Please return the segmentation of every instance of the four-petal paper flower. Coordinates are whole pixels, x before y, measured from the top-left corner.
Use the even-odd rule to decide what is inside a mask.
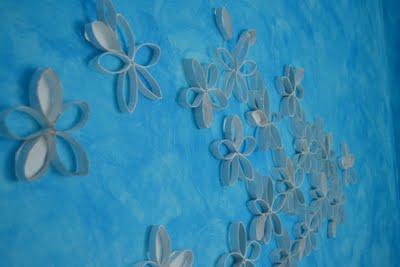
[[[229,230],[229,242],[230,252],[223,255],[218,259],[216,266],[219,267],[255,267],[255,264],[259,257],[260,256],[261,248],[260,244],[256,241],[248,241],[245,227],[242,222],[235,222],[230,225]]]
[[[294,168],[291,160],[287,158],[286,167],[280,168],[274,168],[272,172],[272,176],[276,182],[276,192],[281,193],[287,194],[285,204],[283,210],[284,211],[290,214],[298,214],[305,204],[305,198],[303,193],[301,189],[304,179],[304,173],[301,168],[297,167]]]
[[[301,243],[299,254],[300,258],[307,256],[314,250],[316,250],[317,244],[316,235],[319,225],[319,217],[311,211],[307,210],[303,214],[301,220],[295,225],[294,230],[294,234],[297,241]]]
[[[255,82],[255,90],[249,91],[249,106],[251,110],[245,114],[247,120],[251,126],[256,127],[256,131],[255,134],[257,141],[258,146],[260,150],[264,150],[271,149],[275,150],[281,148],[282,146],[281,138],[278,130],[273,122],[276,121],[277,115],[275,114],[270,114],[269,107],[269,99],[268,94],[262,83],[261,79],[258,74],[254,76]]]
[[[343,178],[345,185],[357,183],[356,182],[356,174],[353,167],[354,167],[355,161],[355,157],[354,155],[350,153],[347,143],[342,143],[341,146],[341,151],[342,155],[338,159],[338,163],[339,167],[343,172]]]
[[[218,110],[226,107],[228,103],[226,97],[223,92],[216,87],[218,76],[218,71],[215,65],[211,64],[204,68],[194,59],[186,60],[184,65],[187,79],[192,87],[182,90],[179,97],[179,101],[182,106],[189,108],[193,108],[195,121],[198,128],[207,128],[211,127],[213,120],[213,109]]]
[[[235,116],[226,116],[223,123],[223,127],[224,139],[212,142],[210,149],[214,157],[221,160],[220,171],[220,177],[223,185],[232,185],[240,178],[248,181],[253,179],[253,169],[250,162],[247,158],[247,156],[251,155],[255,148],[256,142],[252,136],[243,137],[243,132],[244,132],[241,120],[238,116],[234,115]]]
[[[171,248],[170,241],[168,234],[166,230],[163,226],[153,226],[150,231],[149,241],[148,256],[148,260],[136,264],[135,267],[191,267],[193,263],[193,254],[190,250],[179,251],[175,251],[171,252]]]
[[[247,183],[248,192],[251,198],[247,203],[248,208],[253,215],[253,217],[250,223],[250,231],[249,233],[250,239],[259,241],[265,244],[271,240],[272,234],[278,235],[282,234],[282,224],[278,214],[282,209],[286,199],[286,194],[282,193],[274,195],[274,191],[271,177],[263,177],[258,174],[256,174],[253,181]]]
[[[297,266],[297,263],[299,259],[302,248],[303,243],[299,240],[292,241],[289,236],[287,231],[285,229],[282,234],[277,237],[277,248],[271,252],[270,257],[272,263],[274,267],[293,267]]]
[[[137,103],[137,94],[138,90],[146,97],[153,100],[157,100],[162,98],[160,86],[151,74],[148,69],[157,63],[159,59],[161,51],[160,47],[152,43],[146,43],[136,46],[134,35],[126,19],[120,14],[116,13],[112,4],[109,0],[97,0],[97,11],[99,20],[85,25],[85,38],[94,46],[104,52],[94,58],[92,62],[97,70],[103,73],[117,75],[117,88],[116,93],[118,106],[121,112],[130,113],[134,111]],[[121,63],[121,67],[116,69],[109,66],[104,62],[107,58],[115,60]],[[147,62],[140,62],[139,58],[146,54],[146,49],[151,55]]]
[[[292,66],[286,66],[284,70],[284,76],[277,77],[275,82],[277,91],[282,97],[280,104],[280,111],[282,115],[292,117],[296,116],[300,116],[301,110],[299,100],[303,99],[304,93],[304,89],[301,83],[304,77],[304,69],[300,68],[296,68]]]
[[[31,81],[29,94],[31,107],[25,106],[20,106],[3,111],[0,115],[0,134],[11,139],[24,141],[18,150],[15,157],[15,170],[17,178],[30,181],[40,177],[44,174],[51,164],[58,172],[64,175],[86,175],[88,171],[88,160],[86,154],[83,149],[69,134],[70,131],[76,130],[84,126],[88,118],[88,113],[89,109],[87,104],[83,102],[71,102],[63,105],[63,93],[61,84],[59,78],[50,68],[37,70]],[[7,118],[12,114],[17,112],[28,115],[38,126],[38,130],[24,135],[14,131],[7,125]],[[72,169],[66,166],[61,159],[57,151],[57,139],[67,144],[74,157],[74,165]],[[67,127],[57,127],[57,122],[64,111],[73,108],[79,111],[79,118],[73,123]]]
[[[224,83],[224,87],[225,93],[228,98],[231,96],[232,92],[236,99],[240,102],[248,102],[248,90],[245,78],[254,75],[257,69],[257,66],[255,62],[251,60],[245,60],[251,43],[254,39],[255,34],[247,34],[245,33],[240,35],[240,37],[235,47],[231,54],[227,49],[223,48],[218,48],[216,54],[217,60],[221,65],[225,74]]]

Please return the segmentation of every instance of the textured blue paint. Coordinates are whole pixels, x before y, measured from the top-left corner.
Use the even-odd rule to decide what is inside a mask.
[[[337,240],[328,240],[320,233],[318,251],[303,260],[301,266],[396,266],[400,235],[397,172],[394,131],[392,107],[399,99],[393,66],[398,66],[398,53],[392,44],[396,44],[399,5],[392,1],[309,0],[305,1],[223,1],[183,0],[115,1],[116,9],[126,16],[139,40],[157,42],[163,49],[161,63],[151,70],[162,86],[164,95],[163,101],[153,102],[141,97],[134,115],[117,114],[111,77],[94,72],[87,67],[87,61],[96,51],[82,39],[82,25],[94,16],[93,2],[82,0],[18,0],[0,0],[0,108],[27,103],[27,84],[34,68],[46,66],[53,67],[62,79],[66,100],[86,100],[91,108],[89,124],[75,135],[88,152],[90,159],[90,176],[83,178],[64,178],[51,171],[42,179],[33,183],[16,183],[12,171],[12,157],[19,144],[8,140],[0,139],[0,266],[129,266],[144,258],[147,225],[166,224],[175,248],[188,248],[194,250],[196,266],[212,266],[218,255],[226,251],[226,230],[229,222],[235,220],[249,221],[249,214],[245,207],[246,195],[242,184],[226,189],[220,186],[218,178],[218,162],[209,154],[208,145],[212,140],[220,137],[220,123],[222,114],[242,112],[246,110],[233,101],[230,109],[219,114],[211,130],[196,130],[189,111],[180,108],[175,101],[178,90],[186,86],[181,65],[182,57],[194,57],[207,62],[210,49],[222,43],[212,19],[211,8],[226,4],[231,13],[236,31],[246,28],[256,28],[258,41],[251,53],[268,83],[273,107],[277,107],[277,95],[272,89],[273,77],[281,74],[282,66],[288,63],[303,66],[306,71],[304,108],[309,116],[317,115],[324,118],[327,129],[331,131],[336,141],[347,140],[356,157],[360,184],[347,190],[346,224],[339,226]],[[252,158],[257,169],[265,173],[271,166],[269,156],[258,154]],[[268,256],[264,254],[261,262],[267,263]]]

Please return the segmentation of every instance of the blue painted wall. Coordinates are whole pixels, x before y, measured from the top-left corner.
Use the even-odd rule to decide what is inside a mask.
[[[82,26],[94,17],[93,2],[84,0],[18,0],[0,0],[0,108],[27,103],[27,86],[34,67],[53,67],[63,81],[65,100],[86,100],[91,107],[90,120],[86,127],[74,135],[86,149],[90,158],[90,173],[86,178],[62,177],[52,171],[34,183],[17,182],[13,175],[12,160],[19,143],[0,138],[0,266],[129,266],[145,257],[146,228],[153,224],[166,224],[174,248],[188,248],[194,250],[196,266],[212,266],[216,258],[226,250],[226,230],[229,222],[239,220],[248,221],[250,217],[245,205],[246,197],[243,183],[227,189],[220,187],[218,163],[208,151],[209,142],[221,136],[220,122],[223,114],[242,113],[247,109],[232,100],[230,108],[220,113],[211,130],[196,130],[190,111],[179,107],[176,102],[176,93],[186,86],[181,65],[182,58],[195,57],[204,62],[210,61],[210,50],[223,44],[214,24],[211,9],[225,4],[230,11],[236,32],[248,28],[257,29],[257,42],[249,56],[256,60],[269,88],[273,108],[277,108],[278,98],[273,88],[273,77],[281,74],[283,65],[289,63],[304,67],[306,95],[302,104],[309,118],[319,116],[325,120],[326,129],[332,132],[337,144],[345,139],[357,157],[359,184],[346,190],[346,223],[338,229],[337,240],[327,240],[324,233],[320,233],[318,250],[302,261],[301,266],[397,266],[397,254],[400,250],[399,197],[394,130],[397,114],[391,111],[397,100],[393,58],[399,58],[392,45],[397,38],[393,19],[399,6],[392,1],[281,1],[243,1],[163,0],[133,1],[115,0],[115,6],[130,22],[138,40],[158,43],[163,49],[161,62],[151,70],[162,86],[164,97],[163,101],[153,102],[141,97],[134,115],[123,115],[116,112],[112,77],[100,74],[88,68],[87,62],[96,52],[82,37]],[[271,167],[269,155],[257,154],[252,159],[257,169],[266,174]],[[264,254],[259,264],[268,262],[268,255]],[[389,2],[393,7],[387,12]]]

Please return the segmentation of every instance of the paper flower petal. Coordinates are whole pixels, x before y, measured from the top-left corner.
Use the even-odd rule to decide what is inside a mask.
[[[88,119],[89,111],[89,107],[86,102],[74,101],[63,105],[62,113],[65,113],[67,110],[72,109],[76,109],[78,112],[78,117],[74,118],[73,122],[68,125],[67,127],[63,128],[56,127],[57,131],[72,131],[77,130],[83,127],[86,123]]]
[[[95,21],[85,25],[85,38],[95,47],[100,50],[114,52],[121,52],[122,49],[117,38],[115,31],[105,23],[101,21]]]
[[[248,101],[248,90],[247,85],[242,75],[236,75],[235,77],[236,81],[233,90],[233,94],[236,99],[241,103],[244,103]]]
[[[287,77],[283,76],[285,77],[277,77],[275,81],[275,86],[277,90],[278,94],[279,94],[282,96],[287,96],[293,93],[294,89],[294,88],[290,81]]]
[[[142,51],[146,50],[150,51],[151,56],[147,62],[142,63],[138,64],[143,68],[148,68],[158,63],[161,53],[161,49],[158,45],[151,43],[143,43],[137,47],[135,53],[135,57],[136,57],[142,53],[144,53]]]
[[[68,169],[61,159],[56,149],[55,150],[53,159],[51,163],[58,172],[64,175],[69,176],[80,176],[87,175],[88,171],[88,164],[89,166],[88,159],[86,153],[83,149],[69,134],[62,132],[57,132],[56,135],[64,141],[69,147],[74,159],[73,169]]]
[[[125,44],[123,47],[126,55],[130,58],[132,58],[133,57],[135,52],[137,51],[135,47],[135,38],[130,26],[127,21],[121,14],[117,14],[117,19],[118,31],[120,31],[122,35],[120,39],[121,40],[123,39]],[[159,56],[160,52],[159,50],[158,52],[158,56]],[[155,53],[153,51],[153,58]],[[158,61],[158,58],[157,59],[154,61]],[[156,47],[159,49],[158,45]]]
[[[213,109],[216,110],[220,110],[228,106],[228,101],[226,97],[222,91],[217,89],[214,90],[210,90],[208,91],[208,95],[212,104]]]
[[[131,67],[130,60],[127,56],[121,53],[112,51],[110,52],[106,52],[102,53],[94,58],[92,59],[91,64],[98,72],[106,74],[123,74],[127,72]],[[116,69],[113,65],[112,67],[104,63],[107,59],[108,58],[113,58],[115,62],[119,62],[118,66]]]
[[[239,160],[236,156],[233,160],[223,161],[221,163],[220,169],[220,173],[221,181],[222,185],[227,186],[233,185],[238,179],[240,175],[240,164]]]
[[[215,64],[209,64],[206,69],[206,83],[207,81],[206,87],[209,88],[214,88],[217,82],[218,78],[218,70]]]
[[[271,222],[267,216],[255,216],[251,219],[249,229],[249,235],[251,239],[260,241],[263,240],[266,244],[270,241],[272,233],[272,227]]]
[[[170,240],[168,234],[163,226],[155,226],[151,228],[149,240],[149,256],[150,260],[163,264],[168,262],[171,254]]]
[[[232,37],[232,24],[231,19],[229,13],[225,7],[215,8],[215,17],[217,26],[222,36],[225,40],[230,40]]]
[[[230,71],[235,68],[235,61],[233,57],[229,51],[227,49],[223,48],[217,48],[216,53],[216,59],[223,67],[225,71]]]
[[[254,75],[256,73],[257,69],[257,64],[252,60],[244,60],[241,65],[239,69],[240,69],[240,73],[245,77]]]
[[[96,7],[99,20],[103,22],[104,24],[108,25],[114,30],[116,29],[117,17],[117,15],[114,7],[111,1],[109,0],[97,0],[96,3]]]
[[[137,79],[136,72],[131,68],[128,72],[119,74],[117,78],[117,85],[116,90],[117,102],[119,110],[124,113],[131,113],[135,110],[137,103],[137,90],[138,92],[137,83]]]
[[[181,105],[186,108],[195,108],[200,106],[202,102],[203,97],[204,97],[202,89],[197,87],[189,87],[191,88],[186,88],[180,91],[178,100],[180,105]]]
[[[201,129],[203,128],[207,128],[211,127],[213,120],[213,109],[212,104],[209,99],[207,95],[204,95],[202,99],[201,103],[199,107],[194,108],[194,116],[197,127]]]
[[[136,67],[137,73],[137,78],[136,83],[137,81],[138,88],[142,93],[144,96],[152,100],[157,100],[162,98],[162,94],[161,89],[158,83],[149,72],[147,69],[139,66]]]
[[[233,141],[238,148],[242,143],[243,141],[243,126],[240,119],[237,115],[232,115],[234,116],[227,116],[224,118],[223,127],[224,134],[225,138]]]
[[[176,251],[171,254],[168,267],[191,267],[193,263],[193,253],[190,251]]]
[[[45,136],[41,136],[25,141],[18,150],[15,157],[15,169],[17,178],[23,180],[31,181],[36,179],[43,175],[47,170],[53,157],[54,153],[54,144],[53,140]]]

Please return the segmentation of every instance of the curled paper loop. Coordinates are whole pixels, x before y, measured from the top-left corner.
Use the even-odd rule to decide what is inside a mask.
[[[214,115],[213,114],[214,110],[220,110],[224,108],[228,105],[227,99],[221,90],[216,87],[218,76],[218,72],[215,65],[211,64],[203,68],[198,61],[193,59],[185,61],[184,66],[187,79],[193,87],[182,90],[179,96],[179,103],[184,107],[193,108],[195,121],[198,128],[210,128],[212,124]]]
[[[235,115],[233,116],[226,116],[223,125],[224,139],[213,141],[210,146],[210,150],[215,158],[221,160],[220,171],[220,175],[221,183],[226,186],[232,185],[239,179],[243,179],[250,182],[253,178],[253,169],[250,162],[247,157],[251,155],[255,148],[256,142],[254,138],[250,136],[243,137],[243,127],[240,118]]]
[[[281,267],[292,267],[296,266],[299,259],[300,254],[303,248],[303,243],[299,240],[292,241],[289,236],[286,230],[281,233],[281,235],[277,236],[277,248],[270,253],[270,259],[274,267],[276,266]]]
[[[284,76],[276,78],[275,82],[275,86],[277,91],[281,96],[280,111],[282,115],[292,117],[301,115],[301,112],[299,100],[303,99],[304,93],[304,89],[301,84],[304,77],[304,69],[290,66],[286,66],[284,72]]]
[[[218,259],[216,266],[219,267],[255,267],[255,264],[259,257],[261,252],[261,247],[258,242],[254,241],[248,241],[245,227],[242,222],[235,222],[230,225],[229,230],[229,242],[230,252],[223,255]]]
[[[268,149],[272,149],[274,150],[282,148],[282,144],[280,135],[278,130],[276,126],[274,125],[272,116],[269,111],[269,104],[268,93],[264,88],[260,90],[251,90],[249,93],[249,105],[251,110],[245,113],[245,117],[250,125],[256,128],[255,135],[259,149],[264,151]],[[255,84],[255,88],[262,88],[264,86]],[[259,78],[255,78],[259,81],[262,80]]]
[[[193,254],[190,250],[178,251],[171,251],[170,239],[168,234],[165,228],[161,225],[162,226],[153,226],[150,231],[149,240],[148,256],[148,260],[137,263],[135,266],[140,267],[191,267],[193,263]]]
[[[262,177],[256,173],[254,180],[248,184],[248,191],[251,198],[247,203],[248,208],[253,215],[253,217],[250,223],[250,239],[258,241],[264,244],[268,243],[271,239],[273,234],[278,235],[282,234],[282,224],[278,214],[281,211],[285,204],[286,198],[286,194],[280,194],[274,195],[273,184],[270,177]]]
[[[216,52],[216,56],[217,60],[221,65],[225,75],[224,78],[224,87],[225,95],[229,98],[233,94],[238,101],[242,103],[248,101],[248,90],[246,82],[244,78],[256,74],[257,66],[255,62],[251,60],[245,60],[249,49],[250,38],[239,38],[239,39],[235,47],[231,53],[224,48],[218,48]]]
[[[6,110],[0,113],[0,133],[4,136],[11,139],[24,141],[18,150],[15,156],[15,171],[17,179],[32,181],[42,176],[47,170],[51,163],[62,175],[86,175],[88,171],[88,160],[85,152],[81,146],[67,133],[80,128],[84,126],[88,118],[89,109],[86,103],[80,102],[73,102],[63,105],[63,96],[61,83],[55,73],[50,68],[37,70],[33,76],[30,85],[30,103],[31,107],[22,106]],[[37,122],[39,129],[36,131],[27,135],[20,135],[11,131],[6,123],[6,120],[12,112],[21,112],[26,114]],[[57,146],[56,137],[60,137],[68,146],[74,158],[74,170],[68,170],[57,153],[56,146]],[[65,129],[56,129],[57,121],[64,111],[72,107],[79,109],[79,117],[74,123]]]
[[[291,161],[287,158],[286,167],[273,169],[272,173],[272,177],[275,179],[276,183],[275,187],[277,192],[284,194],[286,194],[286,200],[284,206],[282,210],[290,214],[299,214],[303,208],[305,204],[305,198],[303,193],[301,189],[304,179],[304,174],[302,170],[296,166],[294,169],[293,165]]]
[[[215,8],[215,17],[217,26],[222,36],[225,40],[230,40],[232,37],[232,25],[231,18],[228,11],[225,7]]]
[[[338,164],[343,173],[343,178],[345,185],[351,184],[355,184],[357,180],[357,178],[355,172],[353,168],[355,163],[355,157],[354,155],[350,153],[347,143],[342,143],[341,146],[341,151],[342,155],[338,159]]]
[[[117,75],[117,103],[121,112],[130,113],[135,110],[137,102],[137,92],[138,90],[146,97],[152,100],[158,100],[162,98],[162,94],[161,89],[158,83],[150,73],[148,69],[159,61],[161,51],[160,47],[152,43],[146,43],[136,46],[134,35],[127,21],[121,14],[117,14],[114,9],[112,3],[108,0],[97,0],[97,11],[99,20],[85,25],[85,37],[94,47],[105,52],[95,57],[92,61],[94,68],[100,72],[113,75]],[[106,57],[110,57],[122,63],[120,68],[113,70],[103,63]],[[137,60],[144,49],[150,51],[150,57],[147,62],[142,63]]]

